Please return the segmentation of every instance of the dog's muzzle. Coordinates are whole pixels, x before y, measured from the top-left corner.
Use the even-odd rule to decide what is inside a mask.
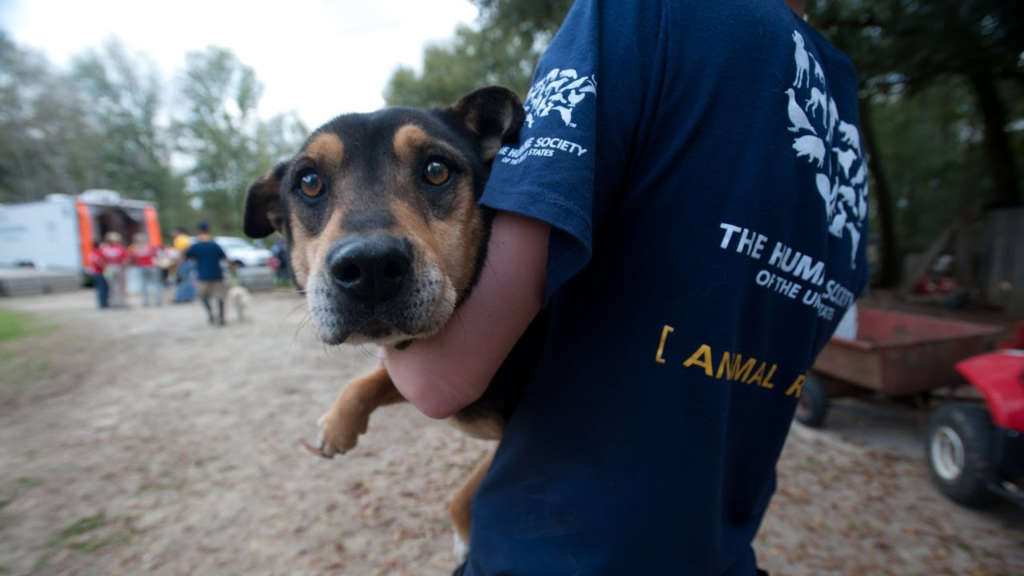
[[[413,250],[407,238],[388,234],[376,234],[368,236],[357,236],[340,240],[331,247],[326,259],[327,273],[335,285],[350,299],[363,305],[377,306],[395,298],[410,281],[413,261]]]

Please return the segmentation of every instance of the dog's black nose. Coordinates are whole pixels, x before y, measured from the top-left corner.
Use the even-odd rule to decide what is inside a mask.
[[[330,249],[326,264],[333,280],[348,296],[374,304],[382,303],[396,296],[405,284],[413,259],[412,247],[406,238],[390,235],[376,234],[371,236],[358,236],[340,240]]]

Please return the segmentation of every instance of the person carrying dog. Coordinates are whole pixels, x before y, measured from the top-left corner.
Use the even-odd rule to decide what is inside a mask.
[[[234,265],[229,261],[225,252],[212,238],[208,223],[200,222],[196,228],[200,240],[193,244],[185,251],[184,259],[195,261],[198,279],[197,286],[198,294],[205,310],[210,324],[217,324],[222,326],[226,324],[224,309],[228,287],[224,279],[224,274],[221,263],[224,262],[229,269],[234,273]],[[216,300],[217,310],[216,320],[210,301],[211,297]]]
[[[857,73],[848,59],[803,21],[803,1],[712,2],[577,0],[536,70],[518,141],[499,150],[481,202],[497,210],[487,260],[477,286],[444,331],[400,350],[390,346],[379,351],[398,390],[428,417],[445,418],[477,399],[537,311],[547,306],[551,318],[544,353],[473,501],[468,562],[456,572],[474,576],[500,574],[679,574],[752,576],[759,572],[752,544],[777,484],[775,472],[807,371],[866,279],[867,192],[858,129]]]

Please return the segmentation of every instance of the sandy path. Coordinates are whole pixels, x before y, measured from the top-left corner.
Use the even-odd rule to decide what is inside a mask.
[[[297,440],[315,436],[315,422],[347,379],[373,367],[376,360],[360,349],[325,349],[313,342],[300,298],[288,292],[255,296],[252,323],[209,328],[196,305],[100,313],[92,308],[91,293],[81,293],[0,301],[0,307],[33,314],[54,326],[0,348],[0,574],[382,574],[443,575],[452,569],[446,500],[487,447],[423,417],[406,405],[378,411],[357,451],[341,460],[323,461],[298,450]],[[861,445],[834,431],[819,432],[795,427],[779,469],[781,487],[756,544],[762,563],[775,574],[1024,574],[1024,515],[1007,505],[985,513],[966,511],[942,499],[929,484],[919,455]]]

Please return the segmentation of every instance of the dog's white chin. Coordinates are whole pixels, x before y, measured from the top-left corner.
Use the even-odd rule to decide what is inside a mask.
[[[323,285],[325,281],[321,279],[319,274],[310,274],[306,292],[306,300],[320,339],[330,345],[351,345],[355,346],[373,344],[386,346],[395,345],[409,340],[427,338],[437,333],[444,327],[454,314],[457,297],[457,292],[449,279],[440,275],[434,270],[431,278],[438,285],[433,298],[426,298],[412,307],[416,314],[406,320],[410,326],[404,330],[394,326],[390,334],[369,336],[360,332],[360,327],[346,328],[339,321],[339,314],[335,312],[336,303]],[[353,330],[346,335],[345,330]]]

